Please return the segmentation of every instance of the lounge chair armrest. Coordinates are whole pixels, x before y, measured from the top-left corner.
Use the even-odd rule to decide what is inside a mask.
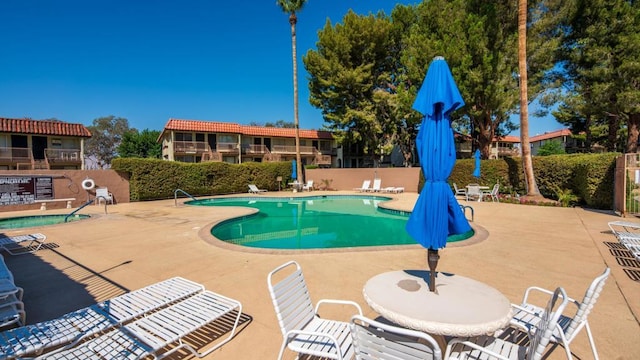
[[[522,302],[522,304],[525,304],[529,302],[527,300],[530,293],[530,292],[535,291],[541,292],[545,294],[552,295],[553,295],[553,292],[547,289],[535,286],[533,286],[526,289]],[[567,300],[577,306],[579,306],[580,302],[568,296],[567,295]],[[562,295],[559,296],[562,298]]]
[[[547,289],[535,286],[530,286],[532,287],[528,287],[525,292],[523,297],[522,304],[528,303],[527,302],[527,298],[528,300],[529,295],[532,291],[536,291],[541,292],[548,295],[553,295],[553,291],[551,291]]]
[[[299,330],[289,330],[286,335],[286,343],[287,343],[296,336],[299,335],[315,336],[316,337],[329,339],[334,345],[338,353],[340,352],[340,345],[337,339],[333,336],[329,334],[318,332]]]
[[[487,349],[467,340],[466,338],[454,338],[449,341],[447,346],[446,351],[444,358],[445,359],[457,360],[457,357],[451,357],[450,355],[453,345],[460,343],[471,348],[478,350],[484,353],[488,354],[493,357],[504,360],[509,360],[508,358]]]
[[[358,314],[362,316],[363,314],[360,305],[353,301],[345,300],[327,299],[323,299],[317,302],[315,309],[315,313],[318,314],[320,305],[324,303],[336,304],[345,305],[351,305],[355,307],[358,311]]]

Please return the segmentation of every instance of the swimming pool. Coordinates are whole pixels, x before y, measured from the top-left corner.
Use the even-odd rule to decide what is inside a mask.
[[[43,226],[65,223],[65,218],[69,215],[65,214],[60,214],[58,215],[27,216],[6,218],[0,219],[0,229],[13,229]],[[75,214],[67,219],[67,222],[71,222],[90,218],[90,215],[85,215]]]
[[[320,196],[281,198],[263,197],[205,199],[185,202],[186,204],[201,206],[235,206],[250,207],[258,209],[257,213],[221,222],[211,229],[211,235],[228,243],[249,247],[272,249],[317,249],[397,245],[416,245],[415,240],[408,235],[405,228],[409,213],[381,208],[377,206],[390,198],[378,196],[338,196]],[[448,242],[461,241],[473,236],[473,230],[469,233],[450,237]]]

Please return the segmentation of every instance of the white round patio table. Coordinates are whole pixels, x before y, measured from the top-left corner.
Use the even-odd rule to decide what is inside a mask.
[[[463,337],[492,334],[508,325],[512,315],[510,302],[504,295],[494,288],[481,282],[463,276],[447,273],[437,272],[435,292],[429,291],[429,271],[417,270],[401,270],[383,273],[375,276],[366,283],[363,290],[364,298],[371,308],[385,318],[401,326],[435,335]]]

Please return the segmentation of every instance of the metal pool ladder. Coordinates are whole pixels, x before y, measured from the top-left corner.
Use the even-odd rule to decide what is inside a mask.
[[[180,192],[193,200],[197,200],[197,199],[183,190],[181,189],[176,189],[174,192],[174,204],[177,208],[177,196],[178,192]]]
[[[72,212],[65,216],[64,221],[65,223],[68,222],[68,218],[72,216],[79,211],[88,205],[92,203],[95,200],[91,199],[84,204],[82,205]],[[105,214],[106,212],[106,201],[105,203]]]

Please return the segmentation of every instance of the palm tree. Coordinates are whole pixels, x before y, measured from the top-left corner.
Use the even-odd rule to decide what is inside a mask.
[[[296,12],[299,12],[305,4],[307,0],[277,0],[277,4],[281,7],[284,12],[289,14],[289,22],[291,27],[292,45],[293,73],[294,105],[294,118],[295,136],[296,158],[296,178],[299,182],[303,181],[302,177],[301,166],[299,128],[298,103],[297,67],[296,42],[296,29],[297,19]]]
[[[541,196],[534,176],[529,137],[528,111],[527,64],[526,58],[527,54],[526,50],[527,38],[526,28],[527,22],[527,0],[518,0],[518,52],[519,74],[520,96],[520,130],[522,153],[522,158],[527,196]]]

